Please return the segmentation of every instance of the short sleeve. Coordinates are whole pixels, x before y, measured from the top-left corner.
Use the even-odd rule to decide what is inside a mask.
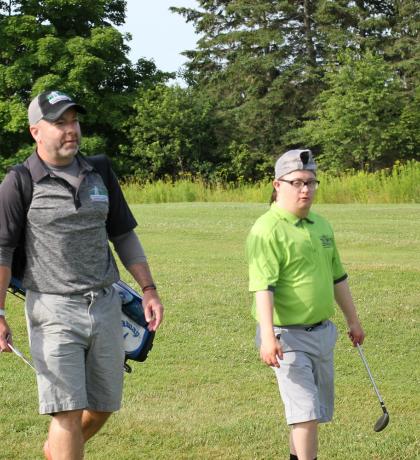
[[[263,290],[273,290],[278,281],[282,256],[279,243],[273,234],[268,235],[260,232],[257,229],[253,228],[248,236],[246,244],[246,248],[249,272],[249,291],[253,292]]]
[[[109,204],[109,211],[106,223],[107,232],[109,237],[113,238],[129,232],[137,226],[137,223],[126,201],[117,178],[111,167],[109,160],[107,159],[108,172],[107,176],[108,180]]]
[[[342,281],[347,278],[347,275],[341,261],[339,253],[335,242],[335,238],[333,238],[333,249],[332,270],[334,283],[336,283]]]

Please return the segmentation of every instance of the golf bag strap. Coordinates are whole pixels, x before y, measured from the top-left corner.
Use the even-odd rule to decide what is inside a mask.
[[[16,177],[18,186],[19,193],[21,197],[26,213],[28,212],[32,200],[33,190],[33,186],[32,177],[30,172],[28,168],[23,164],[18,164],[11,167],[10,169],[16,173]]]
[[[29,169],[23,164],[18,164],[11,167],[10,170],[14,171],[16,175],[19,193],[22,199],[26,213],[29,209],[32,200],[33,190],[33,186],[32,177]],[[110,164],[106,155],[101,154],[90,157],[84,157],[86,161],[94,167],[94,168],[101,176],[105,186],[109,191],[110,178]]]

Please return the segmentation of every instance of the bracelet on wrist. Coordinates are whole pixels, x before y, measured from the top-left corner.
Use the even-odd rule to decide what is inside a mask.
[[[0,309],[0,317],[5,317],[5,310],[1,308]]]
[[[148,284],[150,285],[145,285],[147,286],[142,287],[142,291],[143,293],[149,290],[157,290],[157,288],[155,284]]]

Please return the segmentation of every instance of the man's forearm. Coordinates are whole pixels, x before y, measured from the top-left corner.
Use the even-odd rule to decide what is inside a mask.
[[[359,320],[347,280],[344,280],[334,285],[334,293],[335,299],[337,303],[342,311],[348,324],[350,325],[359,322]]]
[[[273,328],[273,292],[266,290],[264,291],[258,291],[255,293],[256,297],[257,314],[262,336],[269,336],[274,335]]]
[[[345,317],[349,330],[348,335],[354,346],[358,344],[362,344],[365,338],[365,334],[359,320],[356,309],[351,294],[347,281],[345,280],[341,282],[334,285],[334,290],[335,298]]]
[[[273,322],[273,315],[274,303],[273,292],[266,290],[262,291],[257,291],[256,294],[257,314],[260,327],[261,338],[260,355],[261,360],[266,364],[277,368],[280,367],[279,360],[283,359],[283,354],[281,346],[274,333]]]
[[[11,277],[11,271],[10,267],[0,265],[0,309],[4,309],[6,300],[7,290],[9,286]]]
[[[140,263],[136,263],[131,265],[127,268],[130,273],[139,285],[142,290],[150,286],[154,286],[154,282],[149,266],[147,262]]]
[[[152,331],[156,331],[163,319],[163,311],[164,309],[156,289],[150,269],[147,262],[133,264],[127,267],[128,270],[139,285],[143,292],[143,300],[142,298],[146,321],[149,323],[148,328]]]

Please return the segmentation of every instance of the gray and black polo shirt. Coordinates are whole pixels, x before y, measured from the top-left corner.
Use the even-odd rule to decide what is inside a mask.
[[[66,295],[82,293],[108,286],[119,279],[118,270],[107,239],[132,231],[137,224],[125,200],[115,174],[110,170],[110,181],[108,190],[99,174],[80,153],[76,157],[80,167],[77,186],[72,185],[64,179],[51,172],[35,152],[25,162],[33,177],[33,195],[31,204],[27,214],[19,192],[15,171],[9,172],[0,186],[0,251],[14,249],[19,242],[22,228],[25,232],[25,247],[27,262],[23,283],[26,289],[44,293]]]

